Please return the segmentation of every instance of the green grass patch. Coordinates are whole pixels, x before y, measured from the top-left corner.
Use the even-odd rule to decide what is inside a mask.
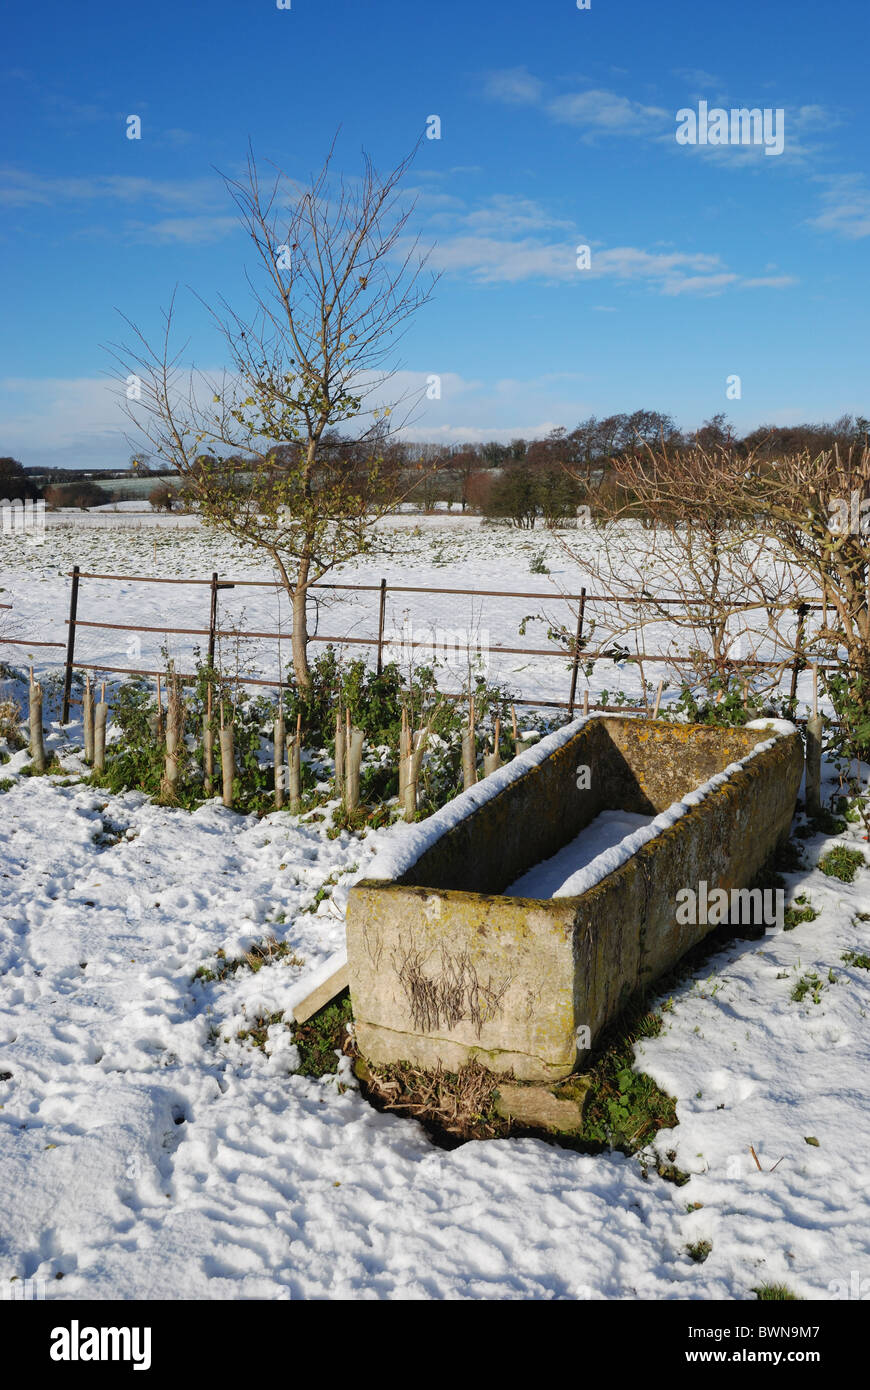
[[[853,882],[858,869],[867,863],[862,851],[839,845],[819,860],[819,867],[823,873],[847,883]]]
[[[64,774],[65,771],[56,755],[53,755],[47,759],[46,766],[43,773],[37,771],[32,764],[27,764],[19,770],[19,775],[23,777],[50,776]]]
[[[814,1004],[819,1004],[825,983],[816,972],[809,972],[802,976],[792,989],[790,997],[793,1002],[801,1003],[808,995]],[[829,982],[834,983],[833,973],[829,971]]]
[[[805,894],[801,894],[795,898],[794,903],[786,908],[784,912],[784,931],[794,930],[799,924],[815,920],[820,915],[812,906]]]
[[[663,1026],[662,1015],[650,1011],[644,1004],[627,1012],[619,1024],[604,1037],[597,1057],[588,1072],[591,1084],[584,1114],[583,1138],[590,1143],[612,1147],[630,1155],[644,1147],[660,1129],[674,1127],[677,1123],[675,1100],[660,1089],[649,1076],[634,1070],[634,1045],[639,1039],[657,1037]]]
[[[764,1284],[752,1290],[759,1301],[802,1301],[799,1296],[783,1284]]]
[[[338,1058],[335,1053],[343,1051],[348,1038],[347,1024],[352,1021],[352,1011],[349,991],[345,991],[340,997],[303,1024],[294,1025],[293,1040],[299,1050],[300,1062],[297,1073],[304,1076],[315,1077],[336,1073],[338,1069]]]
[[[697,1263],[703,1263],[712,1251],[712,1243],[708,1241],[699,1241],[686,1247],[689,1255],[692,1260]]]
[[[217,952],[213,964],[199,966],[193,977],[193,981],[200,981],[204,983],[221,982],[233,975],[240,969],[248,969],[255,973],[265,965],[270,965],[282,960],[292,966],[301,966],[305,963],[288,943],[278,941],[272,936],[253,946],[240,957],[228,959],[222,949]]]
[[[268,1031],[270,1027],[283,1021],[284,1015],[283,1010],[267,1015],[260,1015],[255,1018],[251,1027],[239,1031],[236,1035],[236,1041],[242,1043],[249,1042],[264,1051],[268,1035]]]
[[[841,959],[846,965],[870,971],[870,955],[863,953],[859,953],[849,950],[841,954]]]

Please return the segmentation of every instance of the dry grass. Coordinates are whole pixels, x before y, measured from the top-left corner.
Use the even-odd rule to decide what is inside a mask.
[[[494,1107],[497,1079],[477,1062],[470,1062],[457,1073],[450,1073],[443,1070],[427,1071],[408,1065],[396,1065],[380,1068],[365,1063],[362,1079],[367,1098],[378,1108],[418,1119],[437,1138],[459,1142],[474,1138],[480,1139],[500,1137],[508,1133],[510,1124],[496,1114]]]
[[[10,748],[17,748],[23,746],[24,741],[21,735],[20,728],[22,720],[22,714],[15,700],[11,699],[0,701],[0,739],[6,742]]]

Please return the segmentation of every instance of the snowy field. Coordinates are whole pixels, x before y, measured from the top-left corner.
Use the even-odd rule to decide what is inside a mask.
[[[337,1076],[314,1080],[298,1075],[292,1028],[272,1023],[265,1051],[236,1036],[259,1020],[291,1009],[342,943],[345,893],[398,830],[327,839],[323,826],[278,812],[257,821],[210,803],[192,814],[153,806],[138,792],[114,796],[78,783],[80,729],[50,732],[66,777],[19,779],[24,751],[3,765],[0,824],[0,1288],[25,1279],[45,1281],[51,1298],[751,1299],[760,1284],[785,1283],[801,1298],[847,1298],[870,1271],[870,1117],[865,1104],[870,976],[866,963],[870,869],[848,884],[822,874],[817,861],[838,842],[866,848],[858,825],[838,837],[801,840],[806,867],[786,876],[787,900],[805,893],[819,914],[814,921],[729,946],[672,992],[661,1036],[637,1045],[636,1064],[677,1100],[678,1126],[655,1137],[655,1152],[692,1176],[680,1188],[655,1174],[655,1154],[585,1156],[534,1140],[492,1140],[443,1151],[413,1121],[376,1113],[362,1098],[344,1061]],[[257,577],[250,560],[193,529],[129,529],[114,523],[51,529],[46,546],[3,553],[1,582],[22,631],[48,638],[62,632],[72,562],[96,571]],[[382,556],[346,572],[362,582],[574,591],[577,581],[557,537],[414,524],[386,532]],[[138,621],[202,627],[208,591],[135,589]],[[222,948],[230,958],[271,935],[292,949],[274,963],[207,984],[192,978]],[[515,661],[509,678],[552,698],[565,698],[568,676],[561,661]],[[266,588],[230,592],[226,612],[257,625],[275,622],[274,596]],[[120,621],[121,586],[84,582],[81,615]],[[130,666],[124,634],[92,630],[79,656]],[[371,630],[373,613],[357,596],[325,611],[320,623]],[[447,597],[425,620],[454,628],[470,620]],[[514,612],[488,617],[495,643],[515,636]],[[610,688],[631,691],[635,668],[614,666]],[[529,573],[530,558],[545,550],[552,577]],[[713,1247],[702,1263],[687,1252],[701,1241]],[[59,663],[34,651],[36,667],[46,673]],[[6,659],[24,666],[28,652],[6,648]]]
[[[331,573],[326,582],[372,585],[371,592],[318,591],[309,602],[309,632],[316,637],[335,637],[344,660],[372,654],[372,649],[341,639],[377,637],[380,580],[388,583],[385,635],[402,670],[407,670],[407,642],[421,643],[414,660],[439,666],[439,680],[445,689],[458,688],[467,672],[467,646],[483,654],[488,675],[505,683],[520,697],[567,702],[570,685],[570,662],[547,637],[548,626],[564,625],[573,635],[578,614],[576,596],[588,581],[573,556],[592,553],[598,544],[593,528],[554,532],[482,527],[480,518],[441,514],[396,516],[376,528],[374,553]],[[220,592],[219,627],[285,633],[291,628],[287,597],[276,589],[270,565],[229,540],[205,531],[192,516],[127,515],[98,510],[90,513],[48,514],[45,541],[39,545],[4,544],[0,548],[0,601],[13,605],[11,613],[0,612],[0,637],[15,639],[0,645],[0,659],[45,673],[58,669],[63,651],[27,644],[39,640],[66,644],[71,567],[98,574],[209,580],[214,571],[224,580],[267,581],[264,587],[240,587]],[[206,647],[205,636],[165,636],[164,628],[208,628],[208,584],[123,583],[89,578],[81,580],[78,620],[130,624],[134,632],[79,627],[75,652],[78,661],[125,668],[164,669],[161,649],[165,643],[179,670],[189,669],[194,646]],[[576,699],[588,688],[593,703],[603,690],[634,699],[641,694],[639,667],[630,661],[601,658],[588,682],[581,668]],[[289,642],[246,640],[241,655],[252,675],[272,681],[289,660]],[[619,634],[625,648],[686,654],[690,635],[661,622],[641,634]],[[591,651],[613,640],[613,613],[605,605],[588,605],[585,629]],[[673,683],[663,700],[674,698],[673,671],[651,661],[644,670],[652,690],[661,677]],[[469,595],[406,593],[392,586],[473,590]],[[235,669],[235,643],[228,637],[219,653],[228,668]],[[811,674],[804,671],[797,687],[801,702],[810,701]],[[540,598],[494,598],[486,590],[523,592]],[[545,656],[498,652],[497,647],[546,650]],[[325,649],[318,640],[311,647],[313,657]],[[762,656],[777,655],[773,646],[759,649]]]

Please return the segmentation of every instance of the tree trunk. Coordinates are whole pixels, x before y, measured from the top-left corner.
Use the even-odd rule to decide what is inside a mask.
[[[309,668],[309,606],[307,602],[309,592],[303,582],[298,582],[293,590],[293,634],[291,640],[293,656],[293,674],[296,678],[296,684],[305,691],[311,687],[311,674]],[[310,569],[305,565],[304,570]]]

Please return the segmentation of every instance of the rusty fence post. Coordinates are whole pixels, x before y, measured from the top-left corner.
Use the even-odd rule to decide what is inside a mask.
[[[381,578],[380,587],[379,620],[377,660],[377,674],[379,677],[382,673],[382,665],[383,645],[385,618],[386,594],[387,586],[385,578]]]
[[[213,571],[210,584],[210,606],[209,629],[208,663],[209,671],[213,671],[217,630],[217,617],[218,591],[235,588],[235,584],[231,582],[219,582],[218,573]]]
[[[61,723],[65,725],[69,722],[69,714],[73,669],[78,593],[80,568],[75,564],[72,573],[72,579],[68,625],[68,633],[63,694]]]
[[[578,674],[584,619],[586,592],[585,586],[581,591],[577,625],[574,648],[574,653],[569,702],[569,716],[573,715],[575,704]]]
[[[804,638],[806,618],[809,608],[808,603],[799,603],[797,606],[798,622],[796,638],[796,654],[792,667],[790,691],[790,700],[794,701],[796,697],[799,672],[806,664],[804,656]]]

